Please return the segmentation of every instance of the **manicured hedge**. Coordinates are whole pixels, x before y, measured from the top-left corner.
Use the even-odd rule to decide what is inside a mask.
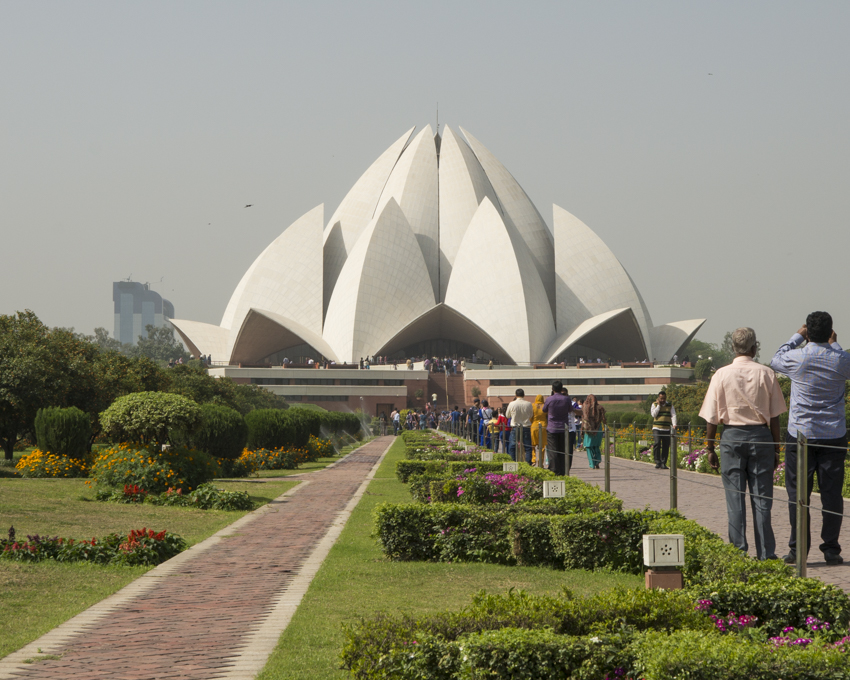
[[[294,447],[303,448],[307,446],[311,435],[328,437],[344,433],[353,435],[360,432],[361,422],[357,414],[330,412],[319,412],[308,409],[292,408],[287,410],[271,409],[258,409],[250,412],[244,417],[248,428],[247,448],[252,450],[257,449],[274,449],[284,447]]]
[[[85,458],[90,448],[91,440],[91,422],[89,416],[81,410],[75,407],[65,408],[51,407],[38,410],[34,423],[37,443],[38,448],[42,451],[80,460]]]
[[[342,652],[343,666],[356,678],[524,678],[577,677],[603,679],[606,673],[628,665],[630,658],[626,648],[633,635],[619,635],[621,631],[693,629],[708,633],[712,624],[705,614],[694,611],[691,600],[682,592],[616,589],[587,598],[574,598],[568,591],[559,596],[536,596],[521,592],[510,592],[504,595],[477,594],[470,606],[459,612],[442,613],[418,619],[380,615],[345,628],[346,643]]]
[[[494,595],[478,594],[470,606],[458,612],[444,612],[420,618],[380,615],[346,627],[342,663],[354,678],[409,679],[533,679],[556,678],[669,680],[675,678],[758,680],[793,678],[826,680],[850,678],[846,643],[834,645],[835,634],[804,645],[777,646],[768,640],[766,630],[748,629],[748,633],[719,633],[706,612],[695,611],[691,593],[683,591],[635,590],[617,589],[585,598],[574,598],[568,591],[562,597],[536,596],[521,592]]]
[[[433,475],[444,473],[449,476],[456,475],[471,467],[483,472],[498,472],[503,470],[503,462],[509,462],[510,458],[505,454],[496,454],[506,459],[492,462],[481,462],[479,457],[477,462],[449,461],[445,460],[399,460],[396,465],[396,477],[403,483],[407,483],[413,475],[429,474]]]
[[[202,404],[200,408],[200,419],[198,424],[187,434],[187,438],[193,446],[218,458],[235,459],[240,456],[247,442],[248,428],[242,415],[236,410],[223,406],[212,404]]]

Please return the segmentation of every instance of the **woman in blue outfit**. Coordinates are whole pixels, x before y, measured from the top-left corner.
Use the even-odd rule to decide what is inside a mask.
[[[582,410],[582,429],[584,433],[584,445],[588,456],[589,464],[592,469],[599,469],[601,462],[600,446],[606,421],[605,409],[599,405],[594,395],[590,394],[585,399]]]

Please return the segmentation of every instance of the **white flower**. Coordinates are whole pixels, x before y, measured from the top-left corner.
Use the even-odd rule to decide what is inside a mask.
[[[598,637],[595,636],[590,638],[590,641],[596,643],[600,643],[601,641],[599,637]]]

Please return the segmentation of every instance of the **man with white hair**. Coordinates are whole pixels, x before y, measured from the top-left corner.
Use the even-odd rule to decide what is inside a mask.
[[[714,445],[718,426],[722,422],[724,426],[720,447],[722,478],[726,495],[729,541],[742,551],[748,552],[746,532],[746,493],[749,488],[757,555],[758,559],[776,559],[776,544],[771,522],[774,471],[779,461],[779,415],[787,410],[774,370],[753,360],[759,351],[754,329],[737,328],[732,334],[732,344],[736,355],[731,364],[717,370],[712,378],[699,414],[707,423],[709,463],[715,470],[719,467]]]

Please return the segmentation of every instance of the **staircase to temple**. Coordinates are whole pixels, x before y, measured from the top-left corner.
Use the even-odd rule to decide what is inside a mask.
[[[448,409],[452,410],[456,404],[460,409],[465,406],[463,378],[461,374],[451,374],[447,376],[443,373],[429,373],[427,395],[429,401],[432,394],[437,394],[436,405],[438,410],[445,410],[447,406],[447,393],[448,395]]]

